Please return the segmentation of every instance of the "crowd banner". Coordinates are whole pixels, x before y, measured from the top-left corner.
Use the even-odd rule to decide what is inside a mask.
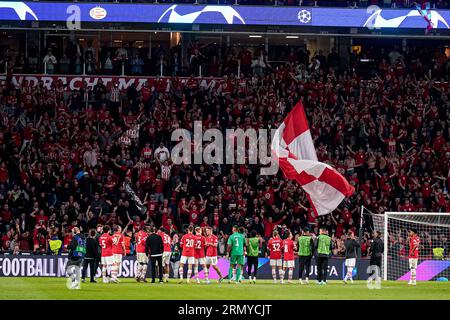
[[[46,89],[51,89],[52,84],[56,85],[60,81],[71,90],[75,90],[81,88],[85,83],[88,88],[93,88],[98,82],[101,79],[104,85],[108,87],[114,83],[118,84],[120,90],[127,90],[133,83],[138,91],[145,85],[146,81],[150,87],[154,86],[157,84],[166,91],[168,83],[172,81],[172,77],[128,76],[88,75],[54,75],[32,74],[15,74],[11,76],[11,83],[18,88],[27,82],[27,85],[32,87],[37,86],[41,80],[43,85]],[[219,81],[220,78],[192,78],[196,81],[200,80],[201,83],[203,80],[206,87],[211,81]],[[177,77],[176,80],[186,84],[191,78],[183,77]],[[0,75],[0,82],[6,81],[7,76],[5,75]]]
[[[67,261],[67,256],[23,255],[0,255],[0,277],[65,277],[65,269]],[[345,275],[345,260],[341,258],[330,258],[329,262],[328,275],[328,280],[342,280]],[[127,256],[123,258],[119,277],[128,278],[133,278],[135,275],[135,270],[137,263],[135,256]],[[268,258],[259,258],[258,279],[272,279],[271,269]],[[364,280],[368,278],[366,271],[370,261],[366,259],[360,259],[358,265],[359,271],[359,278]],[[223,274],[228,274],[229,261],[224,258],[219,258],[218,262],[218,266]],[[313,260],[310,272],[310,279],[316,279],[317,270],[314,259]],[[215,271],[211,267],[210,274],[210,279],[217,279],[218,277]],[[298,260],[294,272],[294,278],[298,278]],[[96,274],[97,277],[102,276],[99,268]],[[203,273],[200,269],[199,277],[203,279]],[[246,272],[243,277],[247,277]],[[87,276],[90,274],[88,269]],[[148,270],[148,275],[150,274],[150,270]],[[173,273],[171,269],[171,277]],[[355,270],[355,276],[357,271]]]

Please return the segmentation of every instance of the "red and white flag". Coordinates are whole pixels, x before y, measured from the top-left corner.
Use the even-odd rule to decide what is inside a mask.
[[[271,146],[272,154],[278,159],[280,168],[281,168],[286,178],[297,181],[307,194],[309,200],[316,214],[323,215],[330,213],[337,207],[346,196],[351,196],[354,192],[354,188],[342,175],[329,165],[318,161],[316,153],[303,106],[300,100],[291,111],[277,130],[273,138]]]

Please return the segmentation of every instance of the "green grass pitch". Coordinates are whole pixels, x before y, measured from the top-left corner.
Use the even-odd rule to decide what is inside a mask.
[[[173,300],[203,299],[220,300],[246,300],[250,299],[263,300],[285,299],[304,300],[319,300],[338,299],[347,300],[398,299],[405,299],[450,300],[450,282],[418,282],[416,287],[408,286],[406,282],[383,281],[380,289],[368,289],[365,281],[357,281],[353,284],[344,285],[341,281],[331,281],[325,286],[319,286],[312,282],[307,285],[301,285],[296,281],[292,284],[274,284],[268,280],[260,280],[255,284],[251,284],[246,281],[239,285],[234,283],[228,284],[226,280],[221,284],[214,282],[208,285],[204,284],[177,284],[176,280],[171,279],[167,284],[138,283],[131,279],[122,279],[120,284],[103,284],[99,278],[99,283],[82,283],[80,290],[67,290],[65,278],[0,278],[0,300],[15,299],[86,299],[90,300],[97,299],[101,300],[114,299],[124,300],[128,299]]]

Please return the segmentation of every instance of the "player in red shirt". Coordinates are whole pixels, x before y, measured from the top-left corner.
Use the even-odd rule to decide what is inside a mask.
[[[148,262],[148,258],[146,254],[146,245],[145,245],[147,237],[148,237],[149,229],[148,227],[144,227],[144,229],[139,231],[135,234],[136,248],[136,256],[138,264],[136,272],[136,281],[141,281],[146,282],[145,277],[147,270]]]
[[[109,283],[109,277],[113,263],[113,251],[112,253],[113,242],[111,237],[109,233],[111,228],[108,226],[103,226],[103,233],[98,239],[101,249],[101,255],[102,273],[103,283]]]
[[[284,258],[283,265],[284,269],[282,277],[280,274],[281,280],[282,285],[283,283],[283,279],[287,269],[289,270],[288,277],[288,283],[292,283],[293,270],[294,270],[295,265],[294,254],[294,250],[296,250],[295,242],[291,239],[293,238],[291,231],[287,231],[287,239],[283,240],[283,248]]]
[[[214,267],[213,268],[219,276],[219,284],[224,278],[220,270],[217,266],[217,256],[218,236],[214,235],[211,227],[206,227],[206,237],[205,241],[206,251],[206,256],[205,261],[206,265],[206,269],[209,273],[210,266]]]
[[[111,272],[112,280],[113,283],[118,283],[118,279],[117,278],[121,265],[123,256],[125,253],[125,241],[124,237],[122,233],[122,228],[118,225],[113,227],[114,234],[111,236],[113,244],[112,252],[113,254],[113,264]]]
[[[410,276],[410,281],[407,283],[410,285],[416,285],[416,271],[419,255],[419,246],[420,240],[417,234],[417,230],[413,229],[409,229],[408,233],[409,237],[409,252],[408,256],[409,260]]]
[[[195,248],[194,255],[195,259],[194,266],[194,275],[196,279],[196,283],[200,284],[200,281],[198,277],[198,265],[200,264],[204,270],[205,278],[206,283],[209,284],[210,283],[209,278],[209,273],[207,267],[206,269],[205,252],[205,238],[202,234],[202,228],[200,227],[196,227],[195,230]]]
[[[160,228],[157,233],[162,239],[164,248],[163,250],[162,263],[164,271],[163,278],[163,282],[168,282],[170,269],[171,246],[171,238],[164,227],[160,227]]]
[[[192,267],[195,262],[195,251],[194,247],[196,238],[196,236],[192,234],[193,232],[193,227],[189,225],[188,233],[183,236],[180,242],[180,245],[182,249],[182,254],[180,259],[179,274],[180,279],[179,283],[182,283],[183,277],[184,266],[186,263],[188,264],[187,279],[186,278],[188,284],[192,274]]]
[[[268,242],[268,249],[270,253],[269,257],[270,261],[270,265],[272,269],[272,274],[274,282],[275,283],[277,283],[276,274],[276,267],[278,267],[279,271],[279,276],[282,280],[284,276],[283,272],[282,263],[282,253],[283,241],[279,236],[278,231],[274,230],[276,231],[273,231],[273,236]]]

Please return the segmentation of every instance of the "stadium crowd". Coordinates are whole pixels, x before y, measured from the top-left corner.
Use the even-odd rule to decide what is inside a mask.
[[[32,87],[25,81],[14,87],[10,73],[0,88],[0,242],[2,251],[60,254],[71,241],[71,229],[77,226],[86,231],[101,225],[120,225],[126,229],[127,254],[133,254],[133,234],[148,223],[163,227],[172,234],[183,232],[188,225],[212,226],[219,237],[219,253],[224,254],[226,240],[234,225],[243,226],[249,231],[255,230],[267,241],[275,227],[283,234],[287,228],[297,235],[304,226],[317,232],[319,227],[327,226],[335,244],[334,254],[343,254],[343,235],[349,230],[358,231],[361,204],[378,214],[387,211],[425,211],[450,212],[450,139],[449,60],[442,50],[413,48],[403,53],[398,47],[386,50],[373,47],[360,53],[353,52],[350,65],[344,65],[335,49],[327,55],[319,53],[311,57],[308,51],[291,49],[283,65],[242,68],[238,78],[234,67],[223,71],[224,76],[213,81],[192,77],[159,79],[138,89],[133,85],[122,91],[115,82],[105,85],[99,80],[96,85],[71,91],[59,81],[48,90],[42,83]],[[193,130],[193,120],[203,120],[203,129],[276,128],[299,99],[304,102],[319,160],[335,166],[356,187],[356,192],[330,215],[316,217],[302,190],[292,181],[285,180],[280,172],[275,176],[259,176],[259,165],[172,165],[169,152],[176,142],[171,142],[171,132],[178,128]],[[128,182],[147,208],[144,214],[124,186]],[[365,225],[361,254],[366,255],[370,241],[369,226]],[[62,240],[62,248],[50,248],[50,241]],[[244,66],[245,55],[236,55]]]

